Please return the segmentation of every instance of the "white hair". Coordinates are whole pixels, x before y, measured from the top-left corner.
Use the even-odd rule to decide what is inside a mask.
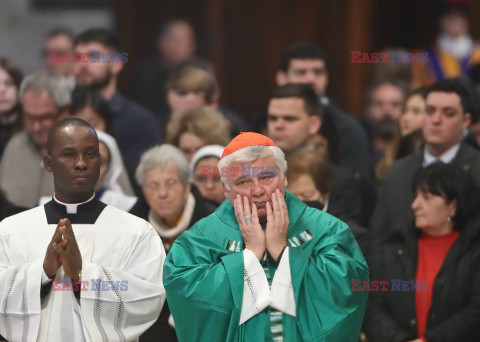
[[[287,169],[287,164],[284,153],[281,149],[276,146],[256,145],[252,146],[247,146],[227,155],[220,160],[217,167],[221,171],[224,167],[228,167],[235,163],[251,163],[261,158],[268,157],[272,157],[279,169],[282,180]],[[228,183],[228,177],[221,176],[221,180],[229,191],[230,189]]]
[[[168,166],[172,165],[176,166],[179,178],[185,187],[188,183],[188,178],[189,164],[181,150],[173,145],[167,144],[157,146],[153,147],[142,154],[140,161],[135,173],[136,180],[141,187],[145,184],[145,175],[147,171],[156,168],[162,169]]]
[[[24,78],[19,89],[19,96],[21,101],[23,102],[23,95],[28,90],[46,91],[50,94],[54,101],[56,106],[60,109],[71,103],[71,94],[68,83],[65,77],[47,72],[42,70],[33,73]]]

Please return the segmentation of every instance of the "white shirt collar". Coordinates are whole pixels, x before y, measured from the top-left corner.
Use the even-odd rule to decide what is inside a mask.
[[[330,103],[330,101],[328,97],[324,95],[322,97],[321,95],[320,102],[323,104],[321,105],[328,106]]]
[[[437,161],[441,161],[446,164],[451,163],[455,157],[460,147],[460,143],[458,143],[445,152],[440,158],[434,157],[428,150],[426,146],[424,149],[423,167],[429,166],[431,164]]]
[[[55,194],[54,192],[53,198],[55,201],[56,202],[60,204],[65,206],[68,214],[76,214],[77,212],[77,207],[90,201],[95,197],[95,193],[86,201],[79,203],[64,203],[55,198]]]

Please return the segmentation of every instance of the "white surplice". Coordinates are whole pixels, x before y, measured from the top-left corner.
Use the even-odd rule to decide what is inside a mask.
[[[88,289],[80,292],[80,301],[76,298],[73,291],[57,291],[55,285],[42,300],[40,294],[45,252],[56,228],[57,224],[48,224],[45,209],[41,206],[5,219],[0,224],[0,334],[11,341],[134,341],[157,320],[165,299],[165,293],[162,283],[163,264],[165,259],[165,252],[161,241],[154,229],[148,222],[110,206],[106,206],[93,224],[71,224],[82,256],[82,281],[89,281]],[[128,286],[112,289],[107,281],[122,282]],[[56,279],[69,280],[61,267],[56,275]],[[100,280],[107,284],[107,288],[95,287],[93,282]]]

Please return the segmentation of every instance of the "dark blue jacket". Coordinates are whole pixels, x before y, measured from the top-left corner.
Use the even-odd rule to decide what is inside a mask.
[[[116,140],[123,157],[127,170],[131,179],[134,179],[134,174],[139,162],[141,154],[150,148],[160,143],[161,139],[158,124],[153,115],[148,110],[136,103],[124,97],[117,91],[109,102],[110,108],[112,112],[112,134]]]

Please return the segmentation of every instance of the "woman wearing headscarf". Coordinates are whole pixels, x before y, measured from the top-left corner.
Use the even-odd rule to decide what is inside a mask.
[[[192,191],[198,191],[200,196],[206,200],[213,203],[216,207],[224,201],[225,199],[224,189],[220,177],[220,173],[217,167],[225,147],[220,145],[208,145],[201,148],[194,154],[189,166],[189,180],[192,185]]]

